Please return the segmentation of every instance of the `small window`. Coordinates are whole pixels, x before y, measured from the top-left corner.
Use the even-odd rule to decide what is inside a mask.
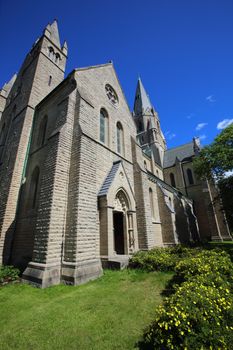
[[[170,180],[171,186],[176,187],[175,178],[174,174],[172,173],[170,173]]]
[[[149,192],[150,202],[151,211],[152,219],[155,219],[155,215],[154,204],[153,196],[153,192],[151,188],[149,188]]]
[[[45,141],[46,132],[47,126],[47,118],[48,120],[47,116],[44,116],[40,124],[38,136],[37,142],[37,146],[40,147],[44,145]]]
[[[30,204],[31,203],[30,207],[33,209],[36,207],[36,203],[38,194],[39,174],[40,173],[38,165],[34,170],[31,177],[30,190],[29,195],[31,200]]]
[[[191,169],[187,169],[187,173],[189,184],[189,185],[193,185],[194,183],[192,171]]]
[[[157,177],[159,177],[159,171],[157,169],[156,172]]]
[[[124,155],[124,145],[123,134],[123,130],[122,126],[120,122],[118,122],[117,125],[117,152],[123,155]]]
[[[145,160],[144,161],[144,167],[147,171],[147,164]]]
[[[167,198],[169,199],[169,203],[170,209],[174,210],[173,209],[172,201],[171,197]]]
[[[49,78],[48,85],[51,86],[52,80],[52,76],[50,74]]]
[[[108,116],[107,112],[103,109],[101,109],[100,114],[100,141],[105,144],[108,144]]]

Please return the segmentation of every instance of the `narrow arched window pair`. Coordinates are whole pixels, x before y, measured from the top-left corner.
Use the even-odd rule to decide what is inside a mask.
[[[48,54],[49,58],[51,58],[56,64],[60,64],[59,63],[61,59],[61,57],[59,53],[55,53],[54,49],[52,49],[54,48],[50,46],[49,48],[48,46]]]
[[[40,124],[39,129],[37,141],[37,146],[40,147],[44,145],[45,141],[47,126],[48,117],[46,116],[44,116]]]
[[[100,111],[99,130],[99,138],[101,142],[107,145],[109,145],[109,119],[108,114],[105,109],[101,109]],[[124,155],[124,137],[122,124],[119,122],[117,122],[116,127],[116,150],[119,154]]]
[[[31,178],[29,193],[30,203],[30,208],[34,209],[36,206],[36,205],[38,194],[39,181],[40,171],[38,166],[37,165],[33,171]]]

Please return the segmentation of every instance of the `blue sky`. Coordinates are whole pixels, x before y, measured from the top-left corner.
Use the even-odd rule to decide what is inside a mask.
[[[167,139],[168,146],[172,147],[190,141],[193,136],[201,136],[203,144],[210,143],[219,131],[233,119],[233,0],[117,0],[78,0],[56,1],[0,0],[1,46],[0,65],[1,69],[0,86],[11,77],[13,73],[18,71],[26,54],[35,40],[40,36],[47,23],[57,17],[61,39],[67,39],[69,50],[69,58],[66,72],[69,73],[73,68],[104,63],[112,59],[130,107],[132,108],[138,75],[140,76],[153,104],[159,114],[162,128]]]

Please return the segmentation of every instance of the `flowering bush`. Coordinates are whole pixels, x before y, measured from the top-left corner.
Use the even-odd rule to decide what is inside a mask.
[[[220,276],[229,280],[230,279],[233,283],[233,266],[229,256],[226,252],[222,251],[213,251],[203,250],[195,257],[187,259],[184,259],[176,264],[175,270],[178,275],[185,280],[193,278],[197,275],[204,274],[206,277],[206,280],[210,274],[211,275],[216,274],[216,277]]]
[[[165,299],[164,305],[157,310],[154,321],[144,335],[144,347],[146,343],[148,349],[220,349],[231,349],[233,342],[233,265],[228,254],[220,250],[214,250],[210,251],[178,247],[176,252],[175,248],[159,249],[154,249],[148,253],[139,253],[131,259],[136,262],[139,266],[152,270],[159,269],[167,270],[171,269],[175,271],[175,277],[173,281],[178,284],[172,286],[173,295]]]
[[[184,282],[171,297],[166,299],[164,305],[159,308],[154,321],[144,336],[145,343],[150,345],[153,349],[230,349],[233,341],[233,301],[231,292],[224,284],[221,289],[216,287],[214,284],[210,286],[203,285],[198,279],[194,282]]]
[[[162,248],[156,248],[149,251],[140,251],[133,255],[133,256],[130,260],[130,267],[137,268],[145,269],[149,271],[153,271],[157,270],[164,271],[169,271],[174,270],[178,262],[184,258],[193,256],[197,254],[201,250],[198,248],[194,249],[189,248],[181,246],[182,245],[178,245],[174,247]]]

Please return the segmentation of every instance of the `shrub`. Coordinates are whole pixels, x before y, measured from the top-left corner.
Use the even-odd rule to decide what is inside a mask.
[[[152,250],[149,254],[143,253],[139,253],[138,260],[138,264],[145,267],[149,270],[167,268],[171,267],[175,272],[170,291],[173,293],[170,297],[165,299],[164,305],[156,312],[154,321],[144,335],[144,347],[152,349],[228,349],[232,348],[233,338],[233,265],[229,255],[225,252],[221,250],[214,250],[210,251],[201,249],[190,249],[182,247],[164,249],[164,254],[156,249]]]
[[[166,299],[164,305],[159,308],[154,321],[144,336],[144,342],[151,347],[155,349],[230,349],[233,341],[233,308],[232,295],[226,285],[222,285],[222,288],[217,288],[214,284],[206,286],[201,283],[197,276],[197,281],[188,282],[184,282],[171,297]]]
[[[200,248],[196,248],[198,249],[184,247],[180,245],[174,247],[162,248],[156,248],[149,251],[140,251],[134,254],[130,261],[129,266],[133,268],[139,268],[144,269],[148,271],[153,271],[157,270],[164,271],[173,271],[178,262],[183,259],[187,257],[191,257],[197,254],[200,250]]]
[[[177,257],[174,255],[170,255],[166,249],[164,248],[158,248],[147,252],[141,251],[135,254],[130,260],[130,267],[135,268],[139,268],[144,269],[148,271],[153,271],[158,270],[163,271],[174,270],[176,263]]]
[[[233,265],[229,256],[226,252],[222,251],[211,251],[203,250],[195,257],[187,259],[183,259],[176,264],[175,270],[177,274],[181,280],[185,280],[194,279],[197,275],[201,275],[201,274],[205,275],[206,282],[209,278],[213,279],[215,275],[215,279],[220,277],[229,281],[233,283]]]
[[[18,279],[20,271],[12,266],[0,266],[0,284],[4,284],[2,283],[13,281]]]

